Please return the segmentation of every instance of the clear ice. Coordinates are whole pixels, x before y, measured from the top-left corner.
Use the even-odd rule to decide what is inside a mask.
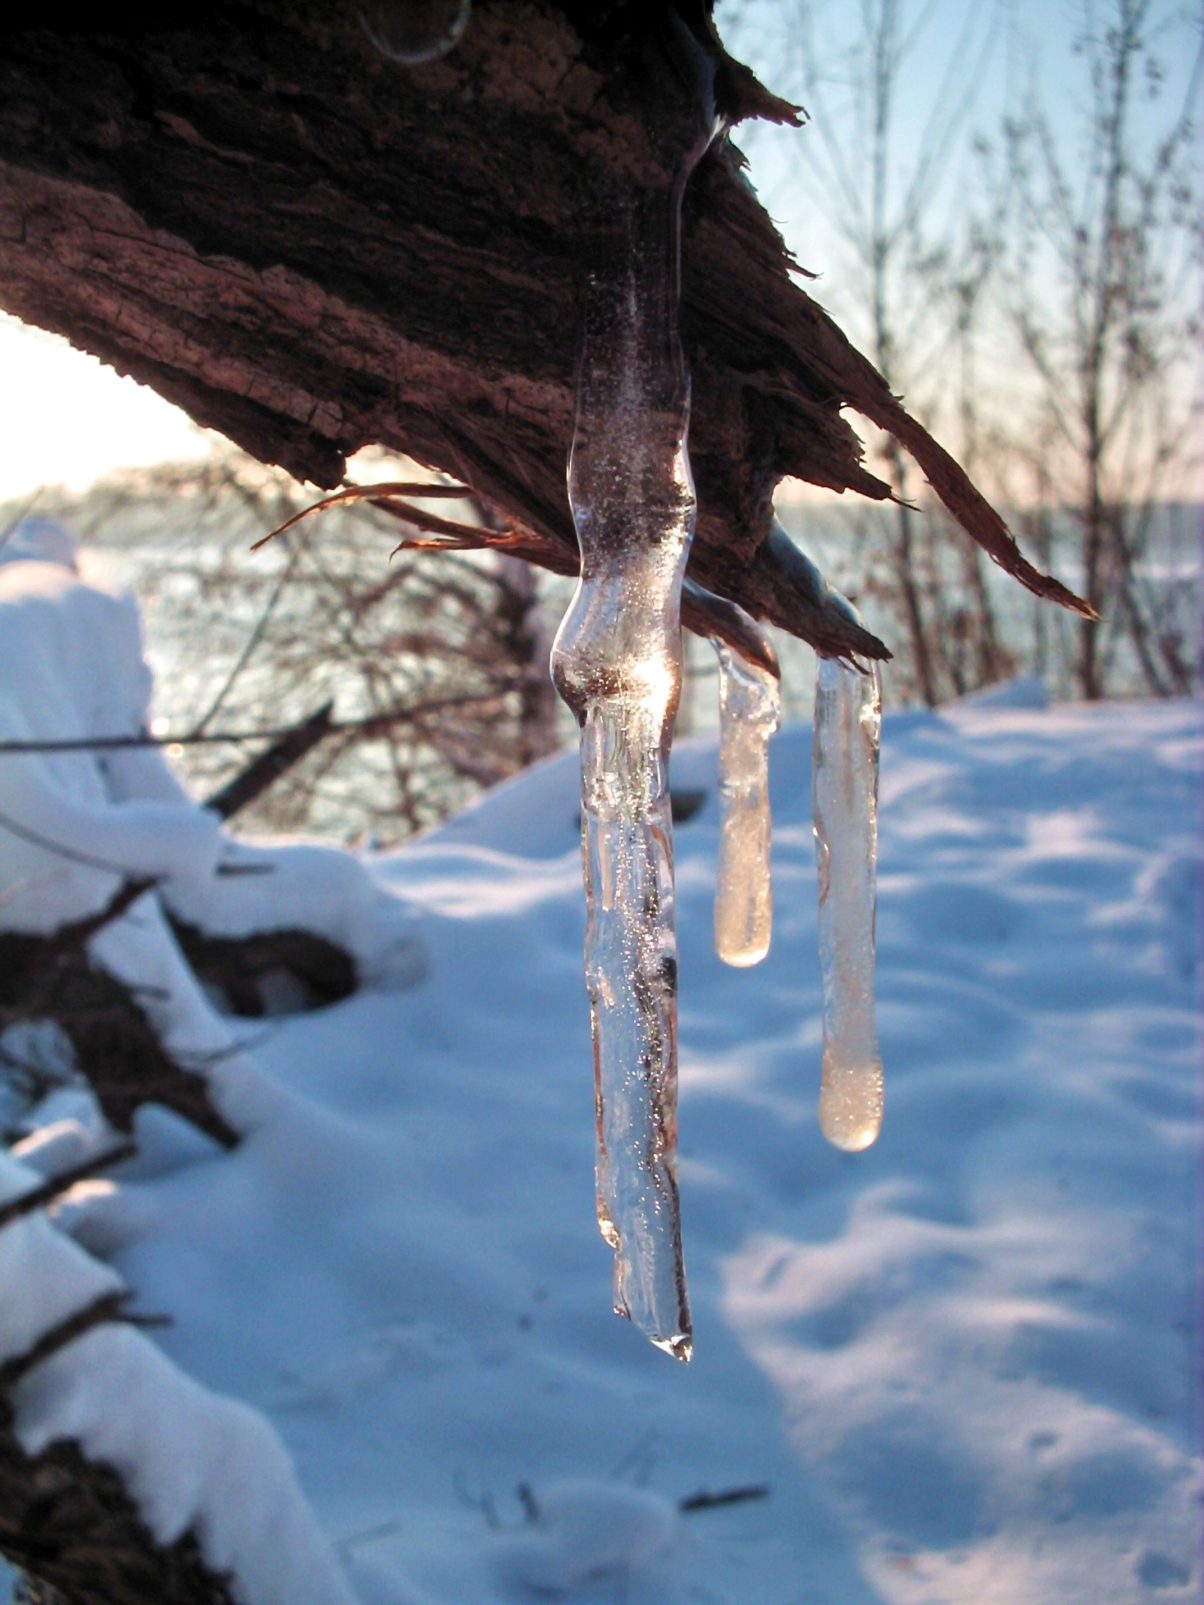
[[[677,332],[680,205],[684,184],[714,131],[708,129],[679,169],[672,189],[599,196],[598,216],[606,219],[602,249],[586,287],[568,490],[581,551],[581,579],[552,648],[552,679],[580,725],[583,863],[587,910],[585,973],[590,1002],[595,1072],[598,1223],[615,1256],[614,1303],[656,1346],[683,1362],[692,1358],[691,1323],[683,1264],[676,1162],[677,1100],[677,968],[668,758],[681,688],[681,591],[694,522],[695,500],[687,453],[689,380]]]
[[[814,716],[813,803],[819,886],[819,939],[823,1001],[823,1061],[819,1111],[820,1128],[832,1144],[851,1153],[867,1148],[878,1138],[883,1112],[883,1071],[875,1027],[874,994],[878,770],[881,722],[880,684],[876,666],[866,675],[829,658],[820,660]]]
[[[719,755],[720,835],[714,916],[714,944],[720,960],[737,968],[758,964],[769,951],[772,930],[771,823],[768,787],[768,741],[780,723],[780,681],[768,668],[746,659],[717,637],[712,639],[719,661],[720,742]]]
[[[459,40],[466,28],[471,14],[471,0],[362,0],[360,12],[361,23],[374,46],[390,59],[411,66],[435,60],[449,52]]]

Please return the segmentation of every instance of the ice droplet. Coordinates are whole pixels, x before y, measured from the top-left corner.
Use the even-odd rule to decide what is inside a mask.
[[[372,44],[386,57],[406,65],[417,65],[437,59],[451,50],[462,36],[471,15],[471,0],[361,0],[361,22]]]
[[[755,965],[768,954],[772,934],[771,825],[768,786],[768,740],[779,726],[780,686],[778,677],[762,666],[747,660],[718,638],[712,638],[719,662],[720,741],[719,760],[720,832],[714,917],[715,949],[721,961],[738,968]]]
[[[823,1001],[823,1062],[818,1121],[824,1134],[836,1147],[852,1153],[869,1147],[879,1135],[883,1111],[883,1072],[875,1027],[874,994],[878,765],[881,724],[880,684],[876,665],[866,675],[827,658],[820,662],[814,717],[813,780],[814,825],[819,875],[819,939]]]
[[[553,682],[580,724],[583,864],[587,909],[585,968],[594,1047],[598,1223],[615,1254],[614,1306],[663,1351],[685,1362],[691,1358],[691,1323],[683,1264],[677,1174],[677,968],[668,759],[681,687],[681,591],[694,521],[695,501],[687,454],[689,380],[677,332],[680,202],[686,179],[712,137],[708,129],[679,168],[671,189],[644,191],[616,185],[593,196],[600,248],[586,285],[568,490],[581,551],[581,580],[552,647]]]

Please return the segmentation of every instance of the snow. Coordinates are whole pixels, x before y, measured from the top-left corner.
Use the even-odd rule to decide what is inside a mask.
[[[725,968],[712,951],[712,900],[720,817],[713,743],[678,744],[672,778],[708,800],[676,833],[681,1075],[680,1180],[697,1349],[692,1367],[673,1367],[609,1314],[609,1255],[594,1229],[591,1049],[582,989],[579,812],[575,755],[552,760],[404,850],[371,863],[377,893],[402,896],[429,956],[426,977],[405,989],[374,983],[340,1004],[239,1030],[256,1117],[235,1153],[183,1139],[169,1117],[145,1119],[145,1156],[73,1195],[52,1227],[35,1219],[0,1233],[0,1322],[36,1322],[117,1275],[170,1328],[89,1336],[24,1382],[22,1432],[80,1431],[98,1454],[122,1453],[150,1516],[168,1526],[200,1511],[207,1554],[242,1554],[250,1602],[345,1600],[327,1543],[360,1605],[728,1605],[1167,1604],[1199,1597],[1194,1271],[1200,1118],[1197,916],[1201,707],[1188,702],[1043,709],[1031,687],[936,713],[887,713],[882,741],[877,1022],[891,1093],[880,1142],[853,1156],[824,1143],[814,1113],[822,1044],[808,730],[788,726],[771,745],[776,926],[772,953],[755,971]],[[76,1092],[39,1110],[25,1167],[57,1168],[98,1140]],[[258,1500],[214,1453],[228,1430],[286,1490],[294,1473],[321,1536],[292,1492]],[[682,1516],[685,1496],[763,1483],[766,1499]],[[275,1524],[284,1508],[312,1547],[298,1552]],[[173,1390],[161,1447],[147,1413]],[[112,1262],[109,1271],[66,1242],[66,1229]]]
[[[232,1576],[234,1594],[248,1605],[290,1605],[303,1596],[336,1605],[352,1605],[353,1597],[297,1486],[291,1463],[268,1421],[246,1404],[216,1397],[178,1369],[143,1336],[128,1326],[107,1324],[93,1329],[34,1368],[12,1389],[16,1433],[27,1453],[35,1455],[62,1437],[77,1441],[88,1458],[115,1466],[158,1541],[169,1544],[190,1529],[196,1531],[209,1565]],[[42,1216],[20,1218],[0,1230],[0,1285],[22,1293],[0,1305],[0,1361],[20,1356],[44,1333],[97,1298],[121,1289],[120,1277],[77,1247]],[[22,1195],[39,1176],[0,1152],[0,1201]]]
[[[683,1540],[678,1512],[667,1500],[643,1489],[587,1479],[564,1479],[548,1485],[527,1527],[506,1537],[499,1546],[498,1573],[501,1580],[559,1598],[595,1583],[614,1583],[648,1573]]]
[[[168,911],[216,937],[283,928],[313,930],[348,948],[362,980],[403,987],[421,975],[426,960],[405,904],[378,884],[354,856],[317,842],[234,842],[216,815],[198,804],[175,777],[157,746],[12,752],[0,756],[0,931],[43,932],[103,909],[127,876],[158,884],[87,940],[89,957],[138,992],[146,1013],[178,1061],[208,1076],[217,1105],[236,1128],[257,1122],[273,1098],[203,994],[168,928]],[[138,738],[147,726],[152,685],[136,599],[108,575],[102,560],[79,550],[68,532],[49,519],[28,519],[15,526],[0,553],[0,742],[70,742]]]
[[[0,908],[3,928],[29,931],[49,928],[102,907],[125,874],[203,879],[212,874],[220,846],[219,821],[202,809],[180,806],[180,798],[119,801],[108,785],[108,772],[123,773],[129,756],[114,752],[101,761],[87,750],[5,755],[0,802],[7,826],[0,833],[0,882],[7,891]],[[151,682],[143,661],[137,611],[132,598],[91,575],[86,579],[57,562],[28,560],[0,563],[0,739],[20,742],[53,736],[66,742],[92,736],[135,737],[149,695]]]

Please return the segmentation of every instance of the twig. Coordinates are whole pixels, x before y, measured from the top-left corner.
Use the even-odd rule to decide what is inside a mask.
[[[0,741],[0,755],[48,752],[100,751],[213,744],[234,744],[275,738],[286,734],[296,726],[284,726],[180,735],[155,736],[145,733],[134,736],[122,736],[12,741]]]
[[[194,739],[202,735],[206,727],[219,711],[259,644],[286,585],[295,570],[304,548],[303,542],[292,544],[288,560],[281,571],[262,611],[235,662],[218,691],[194,726],[192,733]]]
[[[418,527],[455,534],[470,532],[470,527],[440,519],[408,504],[396,502],[394,498],[416,496],[425,498],[456,499],[472,499],[476,493],[464,486],[415,482],[385,482],[370,486],[349,486],[302,509],[252,545],[250,551],[256,551],[310,515],[345,502],[366,499],[378,506],[388,498],[388,510],[402,509],[400,515]]]
[[[133,1294],[126,1288],[101,1295],[42,1334],[28,1349],[0,1363],[0,1394],[12,1388],[30,1371],[97,1326],[110,1322],[129,1322],[131,1318],[124,1311]]]
[[[299,728],[296,723],[282,726],[210,732],[191,736],[180,735],[99,737],[16,741],[0,741],[0,757],[44,752],[99,751],[212,744],[236,744],[287,738]],[[486,692],[451,695],[408,706],[399,706],[352,720],[331,720],[327,728],[329,733],[383,730],[396,723],[496,699],[500,691],[494,688]],[[56,846],[39,839],[37,845]],[[513,688],[508,685],[501,685],[502,692]],[[0,816],[0,825],[7,822]]]
[[[375,1542],[393,1535],[402,1529],[403,1524],[400,1519],[395,1518],[356,1532],[336,1541],[334,1547],[337,1554],[343,1559],[357,1548],[365,1544]]]
[[[687,1515],[749,1501],[760,1500],[768,1497],[770,1492],[769,1485],[749,1485],[715,1492],[703,1491],[677,1501],[680,1514]]]
[[[306,720],[283,731],[283,739],[203,804],[225,820],[244,807],[330,731],[330,702]],[[63,955],[78,950],[92,937],[126,912],[139,898],[160,884],[152,877],[125,878],[102,908],[90,915],[60,927],[40,950],[27,975],[27,986],[51,972]],[[111,872],[122,873],[117,867],[46,838],[0,813],[0,825],[18,836],[75,861]],[[225,873],[240,873],[243,866],[230,866]]]
[[[205,805],[225,819],[247,806],[308,753],[332,731],[333,701],[328,701],[308,717],[288,730],[261,755],[206,800]]]
[[[62,1170],[19,1196],[0,1204],[0,1230],[19,1219],[53,1203],[79,1181],[85,1180],[99,1172],[113,1167],[135,1156],[138,1150],[134,1143],[128,1142]]]
[[[123,881],[106,904],[92,915],[59,927],[47,943],[41,960],[32,970],[30,979],[47,970],[64,954],[79,949],[92,936],[123,914],[142,896],[159,884],[155,878],[132,878]]]
[[[496,1505],[491,1494],[487,1492],[475,1497],[469,1491],[462,1471],[458,1467],[453,1476],[453,1487],[457,1496],[466,1507],[481,1512],[488,1527],[495,1531],[500,1530],[502,1524],[498,1516]]]
[[[123,874],[122,867],[64,844],[42,834],[0,812],[0,827],[21,839],[71,861],[112,874]]]
[[[44,487],[38,487],[15,516],[11,518],[0,534],[0,551],[5,546],[21,523],[27,518],[42,496]]]

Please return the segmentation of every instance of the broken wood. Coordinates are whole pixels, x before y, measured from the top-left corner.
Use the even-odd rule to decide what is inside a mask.
[[[732,124],[752,115],[790,122],[796,115],[721,50],[703,0],[655,4],[481,0],[449,55],[403,66],[375,48],[355,5],[302,0],[219,3],[164,12],[152,28],[106,21],[60,28],[55,3],[30,22],[0,24],[0,305],[127,371],[258,457],[325,488],[343,483],[348,453],[376,441],[453,475],[575,563],[563,468],[572,431],[578,290],[598,247],[580,220],[579,198],[587,175],[628,187],[662,186],[695,112],[674,69],[682,39],[716,55],[720,109]],[[1086,606],[1024,561],[996,513],[796,281],[797,268],[742,175],[740,153],[720,140],[685,195],[682,331],[694,377],[690,448],[700,507],[690,574],[708,589],[829,651],[884,655],[876,637],[807,615],[793,579],[768,550],[774,489],[784,475],[883,501],[890,488],[867,470],[845,408],[892,432],[910,451],[946,506],[992,557],[1032,590],[1083,612]]]

